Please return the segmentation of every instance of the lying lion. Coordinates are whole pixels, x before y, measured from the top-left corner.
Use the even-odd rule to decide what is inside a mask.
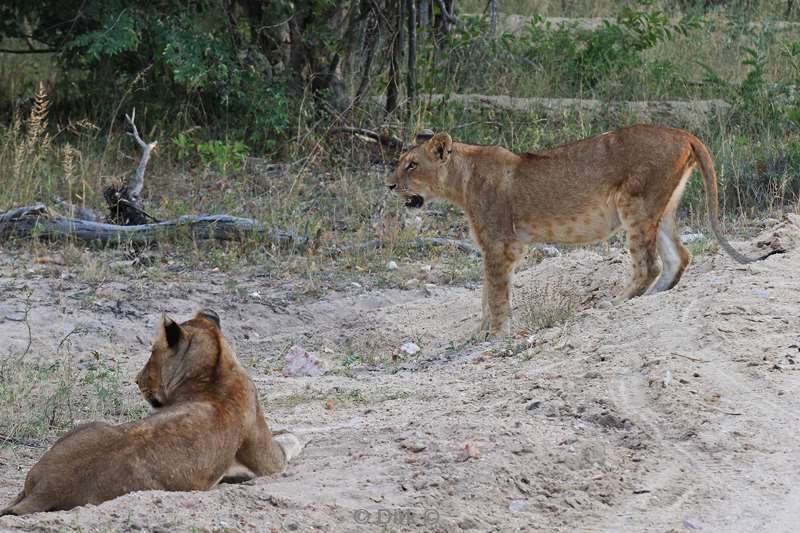
[[[513,269],[527,244],[534,242],[576,244],[602,241],[622,228],[626,231],[632,262],[632,279],[615,299],[616,303],[650,292],[665,291],[676,285],[692,258],[676,234],[676,212],[685,186],[694,168],[699,165],[705,181],[706,199],[711,228],[722,248],[736,260],[743,263],[755,260],[733,250],[719,229],[716,173],[708,150],[698,138],[683,130],[656,126],[636,125],[544,151],[517,154],[499,146],[472,145],[454,142],[446,132],[418,139],[418,144],[402,156],[394,173],[387,178],[386,185],[405,198],[407,207],[420,208],[429,199],[446,199],[463,208],[468,216],[473,237],[482,249],[484,260],[483,310],[480,334],[490,336],[510,332],[510,286]]]
[[[301,446],[297,438],[287,433],[273,437],[262,414],[255,387],[223,338],[217,313],[205,309],[192,319],[180,325],[166,317],[162,318],[149,360],[136,379],[143,397],[156,409],[155,413],[137,422],[114,426],[99,421],[81,425],[60,438],[29,472],[23,490],[1,514],[21,515],[35,512],[63,510],[87,504],[97,504],[133,491],[148,490],[187,491],[209,489],[221,481],[238,481],[282,471],[289,460],[300,452]]]

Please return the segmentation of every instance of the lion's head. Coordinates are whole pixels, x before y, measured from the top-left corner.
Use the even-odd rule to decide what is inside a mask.
[[[143,369],[137,375],[136,382],[145,400],[155,408],[167,406],[207,385],[213,380],[223,347],[219,318],[216,312],[204,308],[194,318],[180,324],[163,314],[158,327],[150,358]]]
[[[395,171],[387,177],[386,184],[389,189],[406,199],[406,207],[415,208],[423,207],[425,200],[443,197],[443,182],[447,171],[446,166],[450,159],[453,143],[449,134],[441,132],[431,136],[417,136],[417,144],[407,152],[400,157],[398,165]]]

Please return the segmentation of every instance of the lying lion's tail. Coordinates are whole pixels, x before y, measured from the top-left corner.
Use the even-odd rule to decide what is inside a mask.
[[[764,259],[770,255],[771,253],[761,257],[753,258],[746,256],[734,249],[723,235],[719,225],[719,212],[717,179],[716,172],[709,151],[699,139],[691,138],[690,142],[694,156],[699,164],[704,180],[706,196],[706,202],[710,225],[713,232],[721,247],[734,259],[740,263],[745,264]]]

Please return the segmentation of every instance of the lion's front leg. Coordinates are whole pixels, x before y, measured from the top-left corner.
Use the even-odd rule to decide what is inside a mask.
[[[510,295],[511,275],[519,254],[519,248],[514,245],[506,245],[500,248],[485,251],[484,266],[483,311],[481,331],[487,338],[511,334],[511,308]]]

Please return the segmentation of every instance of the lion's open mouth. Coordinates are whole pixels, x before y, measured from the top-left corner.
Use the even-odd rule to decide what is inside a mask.
[[[424,198],[419,195],[411,195],[406,198],[405,206],[409,208],[421,208],[424,203]]]

